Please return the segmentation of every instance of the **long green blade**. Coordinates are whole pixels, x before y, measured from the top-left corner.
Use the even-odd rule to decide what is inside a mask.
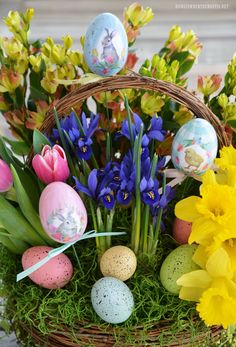
[[[31,224],[36,231],[45,242],[52,245],[56,245],[55,244],[49,237],[44,230],[41,224],[39,216],[32,205],[30,200],[24,188],[14,167],[11,164],[11,168],[13,175],[14,183],[15,191],[16,189],[17,200],[19,204],[21,211],[30,224]]]
[[[17,210],[17,209],[10,204],[4,197],[0,195],[0,222],[4,229],[6,229],[11,235],[32,245],[45,245],[45,241],[40,237],[28,222]]]

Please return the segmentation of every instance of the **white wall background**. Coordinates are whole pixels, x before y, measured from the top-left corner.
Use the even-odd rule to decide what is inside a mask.
[[[196,89],[197,75],[202,74],[210,74],[217,73],[224,74],[227,64],[236,50],[236,0],[136,0],[144,6],[150,6],[153,10],[155,17],[142,31],[141,35],[136,42],[137,54],[140,57],[139,64],[146,58],[150,57],[161,48],[167,37],[169,31],[173,24],[177,24],[181,26],[183,30],[193,29],[197,34],[203,44],[203,50],[198,62],[193,68],[190,73],[190,88]],[[132,0],[0,0],[0,18],[6,16],[9,10],[20,10],[24,11],[27,7],[35,7],[35,16],[32,22],[31,39],[33,40],[38,38],[45,39],[48,35],[58,40],[65,34],[71,34],[74,40],[74,48],[79,48],[79,37],[85,33],[86,29],[93,17],[102,12],[111,12],[122,18],[123,9],[133,2]],[[5,36],[9,34],[1,19],[0,24],[0,35]]]

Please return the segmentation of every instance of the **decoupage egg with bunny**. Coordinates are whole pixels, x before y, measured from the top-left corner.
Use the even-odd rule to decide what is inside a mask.
[[[123,25],[119,19],[114,15],[110,13],[103,13],[94,18],[94,19],[90,24],[85,35],[84,50],[84,58],[91,71],[100,76],[112,76],[119,72],[122,69],[126,62],[128,53],[128,39]]]
[[[70,186],[62,182],[53,182],[44,189],[40,197],[39,204],[39,213],[41,222],[44,229],[51,238],[56,241],[62,243],[77,241],[85,231],[87,224],[87,212],[82,200],[76,191]]]
[[[218,145],[216,132],[212,125],[207,121],[203,119],[197,118],[198,119],[193,119],[185,124],[179,129],[174,138],[172,145],[172,151],[171,155],[173,164],[174,164],[175,168],[190,176],[199,175],[203,174],[206,170],[210,168],[217,154]]]

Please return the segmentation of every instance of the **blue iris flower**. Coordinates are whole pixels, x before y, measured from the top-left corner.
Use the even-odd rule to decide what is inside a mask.
[[[159,184],[158,183],[157,179],[155,179],[149,178],[148,180],[144,177],[143,177],[140,183],[140,187],[141,197],[143,202],[148,205],[153,205],[157,204],[160,198],[158,191]]]
[[[90,173],[88,177],[87,187],[81,183],[74,177],[75,182],[77,190],[80,192],[84,193],[98,203],[100,200],[104,206],[109,210],[113,208],[115,204],[115,199],[114,192],[109,186],[105,187],[104,185],[105,183],[101,181],[101,175],[99,178],[99,171],[101,170],[93,169]]]
[[[91,111],[89,123],[84,112],[82,113],[81,117],[81,121],[82,129],[79,129],[76,120],[75,114],[72,111],[69,116],[60,120],[60,125],[62,129],[67,133],[71,141],[75,147],[76,153],[79,159],[89,160],[92,154],[92,150],[91,145],[92,147],[93,142],[91,138],[94,133],[98,128],[99,119],[99,115],[94,115]],[[55,143],[60,140],[58,130],[54,128],[52,131],[52,137]],[[65,138],[65,139],[67,143],[67,139]]]

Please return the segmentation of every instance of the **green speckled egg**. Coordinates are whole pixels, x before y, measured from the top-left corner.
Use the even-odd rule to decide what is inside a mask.
[[[163,263],[161,267],[160,274],[160,278],[161,282],[165,289],[174,294],[178,294],[180,290],[180,286],[177,285],[176,282],[183,274],[199,269],[199,266],[192,261],[193,255],[197,248],[197,245],[190,245],[186,244],[180,246],[171,252],[166,258]]]

